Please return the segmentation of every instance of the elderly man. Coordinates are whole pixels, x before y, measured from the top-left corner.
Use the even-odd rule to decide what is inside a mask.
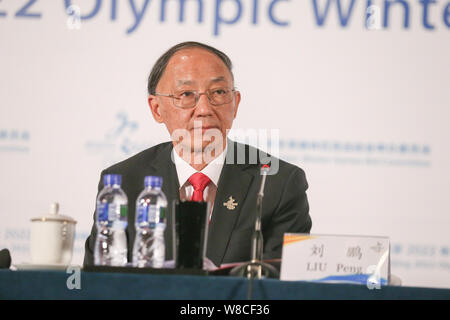
[[[256,197],[260,183],[261,158],[251,161],[250,154],[260,154],[254,148],[227,140],[227,134],[237,113],[241,95],[234,87],[231,61],[224,53],[212,47],[196,42],[186,42],[174,46],[159,58],[150,74],[148,84],[148,102],[154,119],[159,123],[164,123],[173,141],[157,145],[104,170],[101,175],[112,173],[122,174],[122,187],[128,196],[129,208],[127,233],[128,241],[128,261],[132,261],[132,247],[135,236],[134,224],[136,199],[142,188],[145,175],[155,175],[163,177],[163,191],[169,200],[167,228],[165,233],[166,249],[166,260],[172,260],[171,202],[176,199],[199,201],[208,201],[213,204],[210,219],[206,256],[217,266],[226,263],[249,261],[251,254],[251,240],[256,214]],[[302,169],[278,159],[271,158],[272,163],[277,162],[276,174],[270,175],[266,182],[262,216],[262,229],[264,240],[264,259],[280,258],[284,233],[309,232],[312,226],[306,193],[307,183]],[[93,253],[96,231],[95,222],[91,234],[86,241],[84,265],[93,264]],[[104,187],[100,179],[99,190]],[[226,205],[231,198],[233,205]]]

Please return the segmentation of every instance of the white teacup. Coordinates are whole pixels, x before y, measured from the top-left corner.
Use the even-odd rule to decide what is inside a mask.
[[[71,261],[72,257],[74,241],[76,221],[70,217],[58,214],[59,208],[58,203],[53,203],[51,207],[51,213],[45,216],[31,219],[32,223],[31,232],[31,242],[30,246],[31,252],[31,260],[33,264],[50,264],[69,265]]]

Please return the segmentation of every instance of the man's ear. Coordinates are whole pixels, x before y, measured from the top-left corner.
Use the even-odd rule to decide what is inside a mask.
[[[148,103],[152,114],[154,118],[158,123],[162,123],[163,121],[163,119],[161,115],[160,105],[158,100],[156,96],[152,95],[149,95],[148,99]]]
[[[239,91],[236,91],[235,100],[235,107],[234,112],[233,119],[235,119],[237,114],[239,104],[241,100],[241,95]]]

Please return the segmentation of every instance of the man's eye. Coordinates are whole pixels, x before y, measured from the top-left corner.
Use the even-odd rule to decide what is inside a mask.
[[[214,95],[222,95],[226,94],[226,90],[222,88],[218,88],[220,89],[214,89],[213,92]]]
[[[194,92],[192,91],[183,91],[185,92],[181,92],[179,95],[180,98],[189,98],[194,96]]]

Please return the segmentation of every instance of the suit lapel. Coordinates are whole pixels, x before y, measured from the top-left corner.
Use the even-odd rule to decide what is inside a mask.
[[[224,164],[219,181],[208,233],[208,239],[207,256],[215,265],[220,266],[223,260],[232,232],[241,213],[241,209],[246,199],[247,193],[251,184],[253,179],[253,175],[245,171],[246,165]],[[228,209],[224,204],[230,200],[230,196],[237,205],[233,210]],[[232,142],[228,145],[233,148],[235,144]]]

